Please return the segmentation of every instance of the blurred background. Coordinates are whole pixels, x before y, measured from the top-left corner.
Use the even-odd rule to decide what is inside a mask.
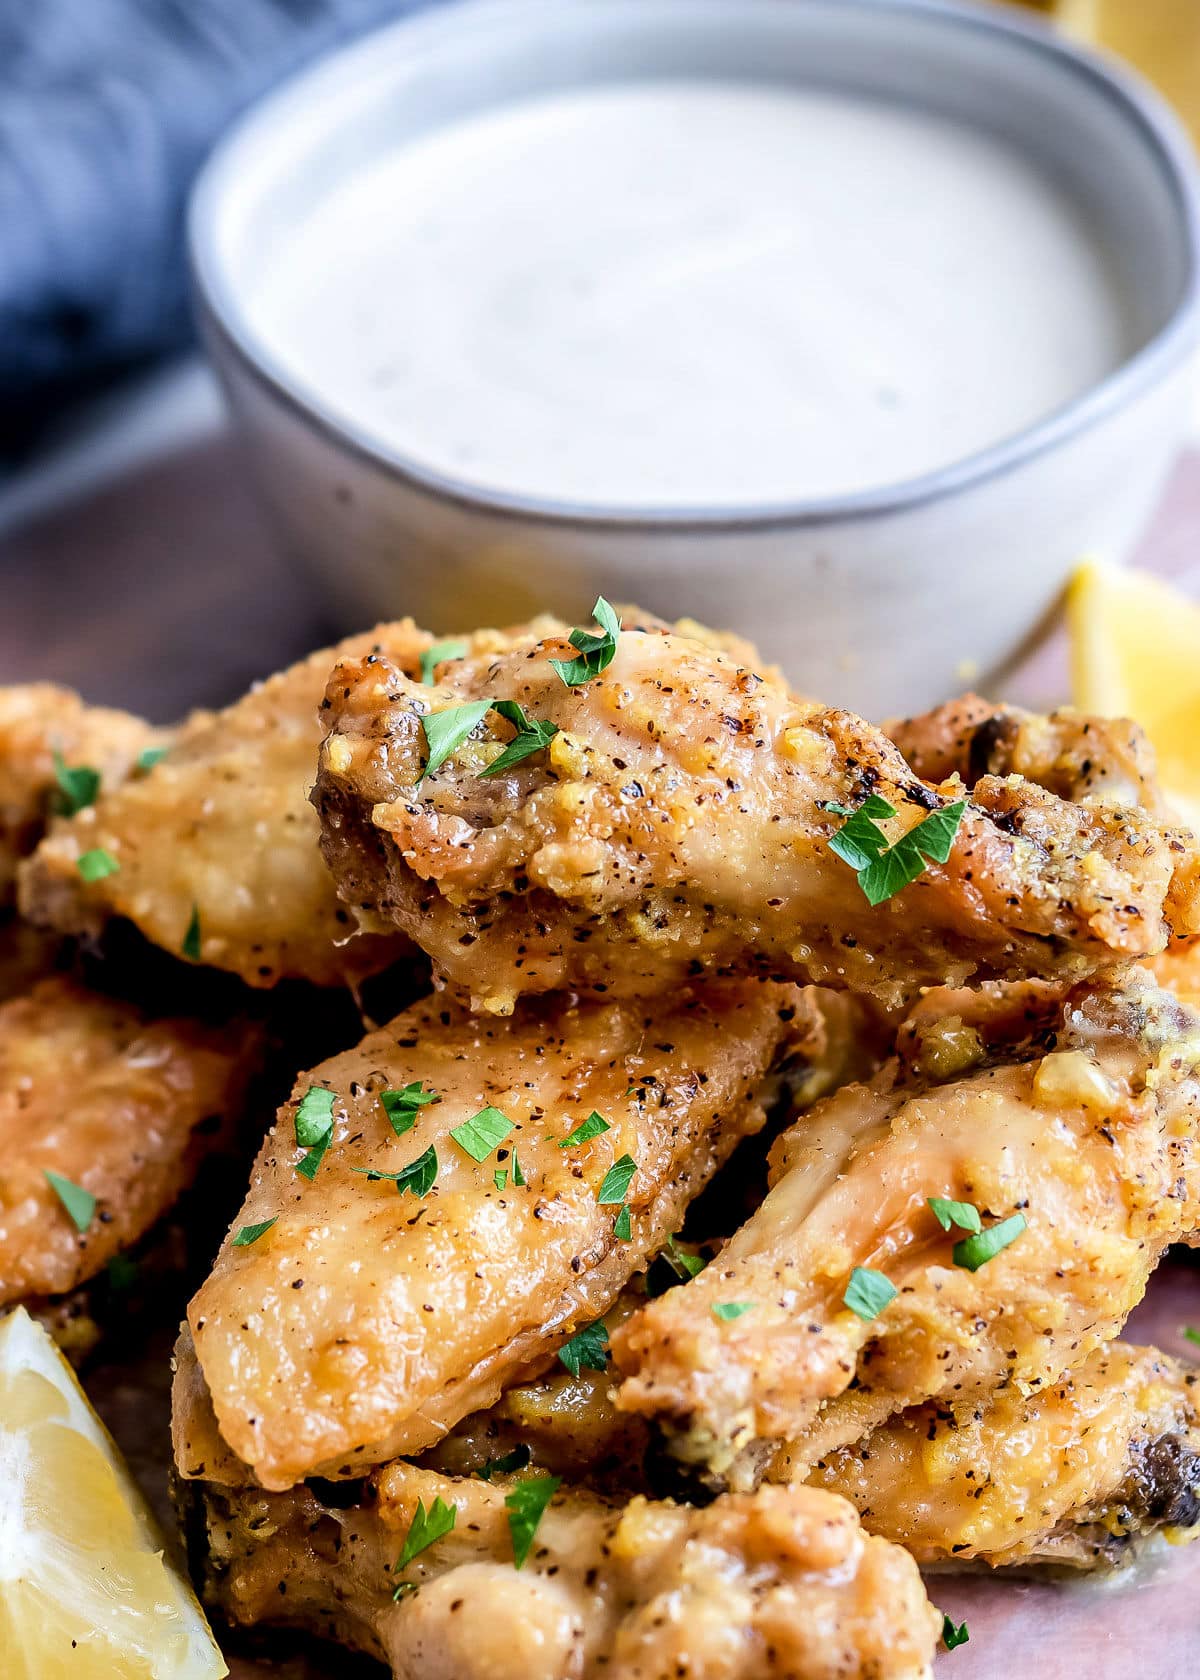
[[[0,0],[0,572],[7,602],[0,616],[0,678],[46,676],[82,684],[91,694],[166,717],[184,704],[220,701],[247,681],[328,635],[333,623],[324,595],[288,563],[262,513],[212,374],[196,346],[184,250],[184,216],[190,184],[219,136],[240,113],[280,80],[382,22],[450,0],[36,0]],[[1119,56],[1162,91],[1195,136],[1200,135],[1200,0],[1046,0],[1012,12],[1040,15],[1059,31]],[[1200,465],[1186,449],[1140,551],[1156,570],[1189,580],[1194,532],[1200,528]]]

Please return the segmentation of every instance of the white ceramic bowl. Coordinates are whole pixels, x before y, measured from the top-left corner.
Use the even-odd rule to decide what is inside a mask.
[[[876,716],[925,705],[1004,666],[1045,620],[1074,561],[1086,551],[1122,558],[1146,521],[1188,420],[1198,317],[1198,247],[1190,149],[1169,112],[1123,73],[1004,12],[923,0],[476,0],[398,22],[344,50],[267,97],[223,141],[198,182],[190,218],[191,251],[203,328],[270,505],[296,555],[324,577],[347,625],[408,612],[438,631],[504,621],[546,608],[583,620],[597,592],[672,616],[686,614],[748,634],[807,691]],[[1096,220],[1142,317],[1142,346],[1108,378],[1034,427],[946,469],[897,486],[818,502],[711,512],[684,508],[635,514],[506,497],[434,474],[336,417],[315,392],[300,390],[250,326],[243,303],[264,255],[311,195],[387,147],[500,101],[560,87],[650,75],[755,78],[836,85],[916,103],[1008,136],[1056,170]]]

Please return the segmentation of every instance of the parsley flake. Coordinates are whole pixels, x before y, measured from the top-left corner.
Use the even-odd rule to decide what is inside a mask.
[[[128,1254],[118,1253],[109,1260],[106,1271],[108,1285],[112,1291],[122,1293],[132,1289],[138,1278],[138,1265]]]
[[[136,769],[143,773],[147,772],[168,755],[169,750],[166,745],[153,747],[147,747],[139,754],[136,760]]]
[[[577,687],[593,679],[608,667],[614,658],[620,633],[620,622],[613,608],[601,595],[593,607],[593,617],[603,630],[602,636],[577,627],[570,632],[569,641],[578,651],[579,657],[569,661],[549,660],[566,687]]]
[[[272,1228],[277,1222],[278,1215],[263,1222],[241,1227],[232,1240],[232,1246],[249,1246],[256,1242]]]
[[[100,772],[92,767],[84,765],[68,767],[57,748],[52,754],[54,773],[58,791],[58,805],[60,814],[72,815],[93,804],[100,790],[101,778]]]
[[[491,708],[513,725],[518,732],[498,756],[480,773],[481,779],[499,774],[548,746],[558,731],[558,726],[550,721],[530,719],[519,702],[503,700],[492,702]]]
[[[454,638],[434,642],[420,654],[420,661],[423,685],[432,685],[434,681],[434,672],[437,665],[446,661],[461,659],[467,653],[468,643],[463,639]]]
[[[927,1198],[927,1204],[944,1231],[948,1232],[953,1226],[970,1233],[977,1234],[982,1230],[981,1218],[978,1209],[972,1204],[940,1197]]]
[[[747,1301],[737,1301],[733,1302],[714,1303],[711,1308],[712,1314],[719,1322],[730,1322],[736,1320],[752,1309],[755,1303]]]
[[[82,879],[89,884],[101,880],[118,872],[120,867],[118,860],[105,848],[93,848],[81,854],[77,861],[77,870]]]
[[[943,1614],[942,1643],[948,1652],[968,1642],[970,1637],[966,1620],[956,1626],[948,1615]]]
[[[52,1170],[45,1170],[45,1177],[72,1221],[77,1231],[83,1233],[88,1229],[94,1216],[96,1205],[96,1197],[86,1189]]]
[[[512,1155],[512,1182],[515,1187],[525,1187],[527,1182],[520,1165],[515,1148]]]
[[[508,1171],[505,1169],[496,1169],[493,1173],[493,1184],[497,1191],[504,1191],[507,1185],[508,1177]]]
[[[451,1130],[450,1135],[475,1161],[481,1163],[496,1150],[514,1127],[514,1122],[496,1108],[488,1106],[457,1127]]]
[[[558,1145],[560,1149],[565,1149],[574,1145],[586,1142],[610,1130],[610,1124],[597,1112],[593,1110],[586,1119],[579,1123]]]
[[[533,1475],[517,1482],[504,1500],[512,1542],[515,1568],[520,1569],[528,1558],[537,1530],[545,1511],[562,1481],[562,1477],[549,1475]]]
[[[380,1101],[392,1129],[397,1136],[402,1136],[415,1126],[420,1108],[442,1101],[440,1095],[432,1091],[424,1090],[422,1081],[414,1081],[399,1090],[388,1088],[380,1092]]]
[[[582,1367],[598,1371],[605,1370],[607,1363],[608,1334],[602,1321],[598,1321],[577,1331],[558,1351],[558,1359],[574,1377],[579,1377]]]
[[[428,750],[426,763],[417,780],[418,784],[441,767],[459,748],[483,719],[492,704],[488,699],[464,704],[433,713],[422,714],[420,720]]]
[[[1200,1345],[1200,1331],[1190,1326],[1184,1328],[1182,1333],[1185,1339],[1197,1345]]]
[[[181,947],[182,955],[192,961],[200,961],[202,939],[200,917],[198,905],[194,902],[192,908],[191,917]]]
[[[866,1322],[872,1321],[884,1310],[897,1295],[898,1290],[883,1273],[867,1268],[855,1267],[843,1297],[844,1305]]]
[[[438,1495],[427,1511],[423,1502],[419,1499],[399,1556],[393,1567],[393,1573],[401,1573],[417,1557],[454,1529],[457,1515],[457,1506],[447,1504]],[[394,1589],[393,1598],[398,1599],[407,1592],[417,1590],[414,1583],[402,1582]]]
[[[705,1267],[706,1261],[699,1255],[690,1254],[679,1246],[676,1234],[670,1234],[661,1254],[681,1278],[692,1279]]]
[[[965,798],[929,814],[909,832],[891,844],[876,823],[895,816],[897,810],[878,794],[871,794],[855,812],[831,802],[825,809],[848,819],[829,841],[830,850],[856,871],[859,886],[872,907],[886,901],[922,874],[929,862],[947,862],[967,805]]]
[[[489,1483],[493,1476],[499,1474],[509,1474],[527,1467],[532,1459],[532,1451],[526,1443],[518,1443],[508,1453],[486,1462],[473,1473],[479,1478]]]
[[[295,1114],[295,1138],[297,1146],[306,1149],[307,1153],[294,1169],[310,1181],[314,1180],[322,1160],[333,1139],[334,1132],[333,1109],[336,1093],[324,1087],[311,1086],[300,1101]]]
[[[439,1164],[435,1146],[431,1145],[425,1152],[405,1168],[395,1173],[372,1168],[351,1168],[371,1181],[394,1181],[398,1193],[402,1194],[409,1189],[419,1200],[428,1194],[436,1181],[439,1169]]]
[[[995,1225],[970,1236],[955,1244],[952,1253],[954,1264],[974,1272],[1012,1244],[1027,1229],[1027,1220],[1023,1214],[1017,1213]]]
[[[628,1204],[623,1204],[620,1208],[613,1228],[614,1236],[618,1241],[627,1242],[631,1240],[632,1234],[631,1214]]]
[[[626,1152],[608,1170],[599,1190],[597,1200],[602,1205],[611,1205],[620,1203],[625,1200],[630,1184],[637,1170],[636,1161]]]

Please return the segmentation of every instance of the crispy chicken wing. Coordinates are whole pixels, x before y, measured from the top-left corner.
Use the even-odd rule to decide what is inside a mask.
[[[1069,801],[1101,800],[1163,814],[1165,807],[1157,781],[1154,751],[1140,726],[1128,719],[1096,717],[1067,707],[1048,714],[1036,714],[967,694],[925,714],[884,724],[883,728],[919,776],[936,784],[957,775],[971,789],[983,778],[1017,775]]]
[[[88,706],[72,691],[47,683],[0,687],[0,907],[12,900],[17,862],[35,848],[49,820],[64,804],[56,773],[56,752],[67,769],[89,769],[98,773],[100,789],[110,789],[125,779],[144,750],[164,743],[166,736],[136,717],[120,711]]]
[[[1048,988],[1016,988],[939,1015],[930,1005],[908,1032],[903,1055],[867,1084],[847,1087],[810,1111],[774,1145],[771,1193],[699,1278],[651,1303],[613,1335],[622,1407],[662,1420],[677,1454],[736,1484],[761,1472],[773,1442],[792,1440],[795,1460],[813,1459],[861,1436],[894,1410],[944,1396],[966,1401],[1008,1382],[1034,1394],[1117,1334],[1162,1250],[1200,1226],[1200,1017],[1137,971],[1120,986],[1082,988],[1061,1003]],[[928,1197],[973,1204],[987,1228],[1007,1219],[1010,1242],[980,1264],[962,1229],[943,1230]],[[852,1309],[845,1298],[856,1266],[883,1274],[898,1294]]]
[[[762,1126],[771,1068],[813,1028],[804,994],[783,985],[729,982],[650,1004],[554,1001],[498,1023],[429,999],[301,1079],[261,1150],[237,1227],[277,1222],[252,1246],[227,1243],[188,1312],[196,1348],[225,1439],[267,1488],[416,1451],[435,1441],[465,1414],[493,1402],[506,1382],[549,1362],[561,1341],[608,1309],[628,1279],[679,1225],[684,1209],[740,1138]],[[332,1093],[330,1146],[311,1182],[298,1171],[307,1151],[296,1142],[297,1104],[310,1086]],[[420,1086],[440,1098],[390,1124],[380,1093]],[[391,1180],[412,1166],[420,1179],[406,1190]]]
[[[1080,1368],[1026,1400],[1014,1385],[978,1402],[928,1404],[894,1416],[860,1442],[836,1450],[802,1473],[810,1483],[849,1498],[869,1530],[902,1543],[922,1564],[979,1561],[998,1566],[1029,1565],[1082,1568],[1127,1563],[1147,1538],[1166,1529],[1177,1537],[1200,1523],[1200,1372],[1150,1349],[1115,1343],[1099,1347]],[[787,1452],[772,1467],[771,1475],[787,1476]]]
[[[0,1006],[0,1306],[24,1298],[62,1295],[92,1276],[151,1227],[188,1183],[199,1160],[228,1137],[260,1055],[258,1030],[241,1022],[213,1029],[188,1020],[151,1020],[131,1005],[90,992],[63,977],[40,982],[29,994]],[[46,1176],[51,1171],[95,1198],[95,1210],[81,1232]]]
[[[921,1680],[928,1676],[942,1620],[928,1603],[914,1563],[901,1548],[865,1535],[847,1502],[806,1486],[762,1488],[754,1495],[726,1495],[704,1510],[638,1498],[616,1508],[579,1489],[560,1489],[542,1515],[525,1565],[515,1570],[506,1498],[513,1494],[514,1480],[457,1479],[397,1462],[372,1476],[359,1503],[328,1502],[308,1487],[272,1494],[243,1489],[208,1488],[200,1547],[207,1551],[206,1597],[235,1624],[284,1623],[325,1634],[389,1662],[395,1680],[674,1680]],[[429,1512],[438,1499],[454,1511],[454,1527],[397,1574],[394,1567],[419,1506]],[[398,1579],[414,1588],[394,1598]]]
[[[261,988],[293,976],[324,986],[379,970],[407,946],[404,941],[357,936],[353,919],[341,906],[319,855],[317,822],[307,800],[322,730],[318,715],[325,682],[335,659],[362,656],[376,643],[414,677],[431,638],[406,620],[324,650],[264,682],[222,712],[197,714],[181,727],[168,754],[147,773],[107,792],[51,835],[22,870],[21,901],[25,915],[66,932],[95,934],[113,917],[127,917],[150,942],[178,954],[194,917],[198,922],[200,959]],[[79,874],[80,855],[101,847],[117,861],[117,871],[87,882]]]
[[[980,975],[1077,977],[1114,960],[1148,954],[1196,924],[1198,855],[1193,840],[1136,807],[1071,804],[1028,782],[984,776],[977,782],[950,855],[874,909],[829,842],[844,820],[827,806],[856,807],[875,792],[901,812],[886,828],[892,840],[962,793],[957,782],[937,790],[913,774],[890,740],[854,716],[796,700],[785,687],[698,640],[652,628],[623,630],[612,663],[595,679],[568,689],[549,662],[576,652],[557,636],[514,635],[506,648],[444,664],[436,690],[413,683],[392,660],[345,659],[327,689],[329,729],[313,799],[321,814],[324,851],[344,899],[370,927],[399,927],[432,955],[437,970],[491,1010],[506,1011],[519,994],[577,985],[617,994],[658,992],[692,973],[753,970],[851,987],[896,1003],[926,984]],[[421,779],[428,755],[423,718],[490,697],[519,702],[529,719],[557,727],[548,747],[485,777],[517,727],[491,710],[445,763]]]

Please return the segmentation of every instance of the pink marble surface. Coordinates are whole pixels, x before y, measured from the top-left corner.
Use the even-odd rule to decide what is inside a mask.
[[[329,610],[273,546],[250,494],[237,448],[219,433],[184,452],[164,455],[0,542],[0,682],[48,676],[74,684],[93,699],[128,705],[167,720],[194,704],[217,703],[329,636]],[[940,1576],[931,1583],[935,1601],[971,1627],[970,1644],[938,1659],[938,1679],[1011,1680],[1031,1673],[1045,1680],[1176,1680],[1200,1674],[1200,1549],[1200,1544],[1115,1585],[1054,1586]],[[150,1336],[143,1359],[121,1369],[101,1368],[88,1381],[149,1492],[163,1505],[168,1451],[165,1374],[169,1335]],[[1200,525],[1200,454],[1182,461],[1139,559],[1200,593],[1195,551]],[[1133,1328],[1138,1337],[1187,1353],[1177,1334],[1183,1322],[1200,1323],[1200,1271],[1174,1266],[1158,1276]],[[276,1663],[230,1654],[235,1680],[347,1680],[345,1656],[330,1651]],[[1052,702],[1066,689],[1061,638],[1055,638],[1005,688],[1032,701]]]

